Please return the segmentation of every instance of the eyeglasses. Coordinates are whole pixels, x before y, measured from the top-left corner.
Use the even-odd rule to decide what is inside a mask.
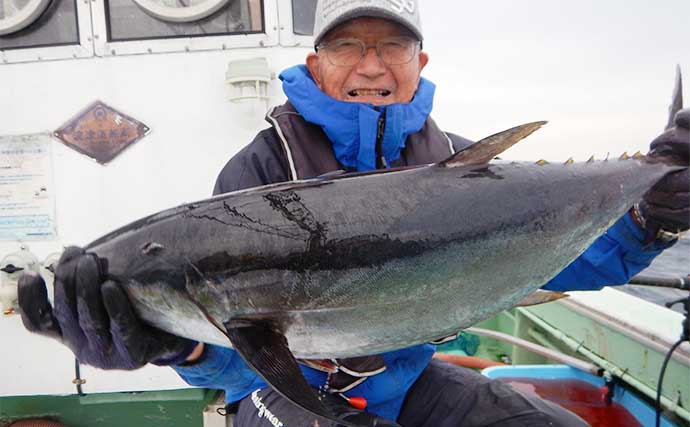
[[[367,45],[359,39],[338,39],[329,43],[324,43],[317,46],[317,51],[323,50],[330,63],[336,66],[353,66],[359,63],[365,55],[368,49],[375,47],[378,57],[385,63],[389,65],[400,65],[408,63],[413,59],[420,42],[414,38],[402,36],[381,39],[374,45]]]

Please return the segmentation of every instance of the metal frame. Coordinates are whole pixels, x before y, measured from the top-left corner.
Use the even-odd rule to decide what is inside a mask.
[[[91,23],[91,4],[90,0],[76,0],[77,23],[79,36],[79,44],[58,46],[52,46],[33,48],[27,48],[0,50],[0,64],[57,60],[93,57],[94,51]]]
[[[313,37],[294,34],[293,25],[292,2],[289,0],[279,0],[278,14],[280,26],[280,44],[283,46],[306,47],[313,47]]]
[[[74,45],[0,50],[0,64],[45,61],[123,55],[200,51],[275,46],[279,44],[280,32],[278,26],[278,4],[285,8],[285,0],[263,0],[264,33],[227,35],[202,37],[192,37],[108,42],[105,5],[104,0],[76,0],[79,37],[79,45]],[[285,15],[289,18],[289,30],[292,25],[290,5]]]
[[[107,37],[107,30],[105,0],[92,0],[92,14],[96,56],[106,57],[120,55],[128,55],[158,53],[185,52],[257,47],[274,46],[278,44],[278,22],[277,3],[285,0],[263,0],[264,24],[265,33],[194,37],[170,38],[160,38],[144,40],[108,42]]]

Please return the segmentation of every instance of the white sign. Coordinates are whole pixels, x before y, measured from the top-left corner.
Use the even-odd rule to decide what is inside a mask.
[[[0,136],[0,240],[24,240],[51,239],[55,237],[55,210],[51,147],[52,141],[47,133],[16,136]]]

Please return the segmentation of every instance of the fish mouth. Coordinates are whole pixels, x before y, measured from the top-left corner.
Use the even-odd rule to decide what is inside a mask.
[[[363,88],[359,89],[354,89],[346,93],[351,97],[357,97],[361,96],[363,97],[368,96],[386,97],[391,95],[392,91],[385,89],[376,89]]]

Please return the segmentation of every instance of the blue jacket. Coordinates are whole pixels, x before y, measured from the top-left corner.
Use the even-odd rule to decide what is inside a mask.
[[[649,264],[664,248],[658,247],[643,249],[644,233],[626,214],[578,258],[542,288],[552,290],[597,290],[606,285],[623,284]],[[344,394],[366,398],[368,405],[367,410],[387,419],[395,420],[399,415],[406,393],[430,361],[436,346],[424,344],[383,354],[387,369],[382,373],[371,377]],[[214,189],[215,194],[287,180],[287,166],[275,130],[269,129],[260,133],[254,141],[231,160],[221,173]],[[225,390],[227,402],[235,402],[247,396],[253,391],[267,386],[233,349],[207,345],[201,360],[190,366],[173,367],[185,381],[192,385]],[[288,97],[308,121],[311,116],[307,110],[316,103],[304,101],[318,99],[318,107],[325,103],[329,111],[353,107],[335,103],[316,88],[301,68],[289,70],[282,76]],[[367,129],[360,129],[360,135],[334,135],[347,126],[341,125],[330,128],[324,122],[323,127],[331,139],[338,138],[341,148],[335,151],[341,163],[363,164],[361,155],[355,154],[369,144],[365,143]],[[307,367],[301,369],[309,383],[317,389],[326,383],[326,374]],[[398,113],[404,116],[418,114],[405,111],[405,106],[397,105]],[[406,130],[401,126],[393,139],[404,138]],[[356,111],[354,121],[362,112]],[[392,144],[392,150],[399,147]]]

